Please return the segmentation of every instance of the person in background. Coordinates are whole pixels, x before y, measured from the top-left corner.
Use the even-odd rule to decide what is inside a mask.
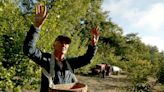
[[[95,54],[97,49],[97,47],[96,45],[98,41],[100,33],[99,34],[99,29],[98,27],[91,29],[91,42],[85,54],[81,56],[69,58],[66,58],[65,56],[71,43],[71,39],[68,37],[64,35],[60,35],[56,38],[54,42],[53,47],[54,50],[52,54],[44,52],[39,49],[35,47],[40,32],[43,24],[47,17],[48,16],[46,6],[43,6],[39,4],[36,6],[35,15],[35,20],[34,25],[31,26],[29,31],[28,31],[25,39],[24,42],[23,50],[25,55],[26,55],[36,63],[42,67],[41,86],[40,92],[48,92],[48,88],[55,84],[62,84],[78,82],[73,72],[72,73],[73,69],[76,69],[91,63],[91,60]]]

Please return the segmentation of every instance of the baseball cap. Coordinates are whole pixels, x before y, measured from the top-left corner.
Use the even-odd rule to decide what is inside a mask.
[[[64,41],[68,44],[72,43],[71,42],[71,39],[67,36],[63,35],[59,35],[56,39],[55,41],[60,41],[60,42]]]

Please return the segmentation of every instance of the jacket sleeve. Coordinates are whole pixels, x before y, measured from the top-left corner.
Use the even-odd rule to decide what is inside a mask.
[[[47,59],[46,56],[47,54],[42,52],[40,49],[36,48],[35,49],[36,42],[38,38],[40,30],[37,28],[36,28],[32,25],[29,31],[28,33],[27,31],[27,35],[24,41],[23,50],[25,55],[26,55],[36,63],[40,65],[42,67],[46,67],[46,66],[48,63],[44,61],[48,61],[48,57]]]
[[[89,45],[88,48],[87,52],[82,56],[76,57],[77,58],[72,58],[68,59],[68,61],[70,65],[73,69],[76,69],[86,65],[92,62],[91,61],[91,60],[96,53],[97,49],[97,48],[98,47],[94,46]]]

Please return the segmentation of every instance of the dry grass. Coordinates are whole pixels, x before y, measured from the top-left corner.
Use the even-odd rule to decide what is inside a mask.
[[[97,76],[81,76],[77,75],[77,77],[79,81],[84,83],[88,85],[89,92],[127,92],[127,88],[131,85],[130,81],[127,79],[126,75],[113,75],[109,77],[107,77],[104,79]]]

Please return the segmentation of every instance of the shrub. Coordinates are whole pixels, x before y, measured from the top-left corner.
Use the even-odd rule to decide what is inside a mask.
[[[159,71],[158,69],[157,76],[158,82],[164,84],[164,62],[162,62],[159,66]]]

